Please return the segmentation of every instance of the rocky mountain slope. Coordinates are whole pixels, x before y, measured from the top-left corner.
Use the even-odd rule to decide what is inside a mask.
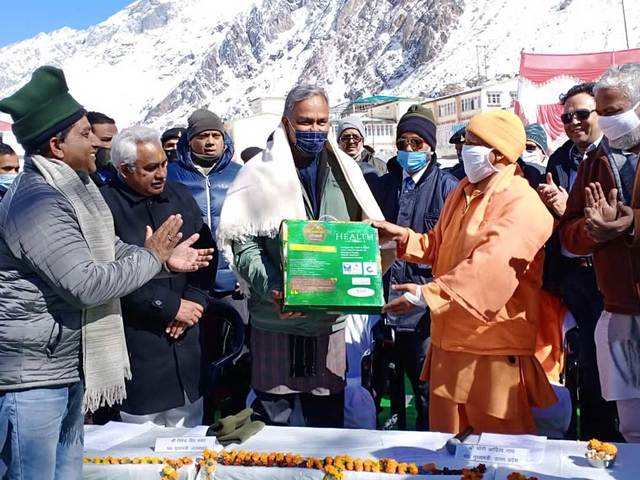
[[[55,64],[64,68],[72,93],[89,109],[98,109],[116,118],[121,126],[143,121],[159,127],[184,122],[189,112],[204,105],[228,118],[248,114],[250,99],[262,96],[283,96],[296,82],[317,82],[327,87],[333,104],[376,93],[430,96],[455,87],[474,84],[481,77],[513,76],[517,72],[520,50],[544,52],[583,52],[626,48],[619,0],[236,0],[229,2],[206,0],[138,0],[102,23],[81,31],[65,28],[0,49],[0,97],[10,94],[27,81],[33,69],[42,64]],[[626,2],[630,44],[640,47],[640,2]]]

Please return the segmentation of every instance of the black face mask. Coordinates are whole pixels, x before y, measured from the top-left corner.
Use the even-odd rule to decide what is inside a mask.
[[[198,165],[205,168],[212,168],[221,157],[222,156],[215,156],[196,154],[195,152],[191,152],[192,160]]]
[[[165,152],[167,159],[169,163],[176,162],[178,158],[176,149],[173,149],[169,150],[165,150]]]
[[[97,147],[95,157],[96,155],[96,164],[97,168],[103,168],[107,166],[111,163],[110,154],[110,148],[101,147]]]

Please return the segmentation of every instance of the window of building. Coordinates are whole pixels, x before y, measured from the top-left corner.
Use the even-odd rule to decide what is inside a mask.
[[[487,97],[489,106],[490,105],[500,105],[501,103],[501,92],[487,92]]]
[[[440,117],[444,117],[456,114],[455,101],[456,100],[452,100],[452,101],[442,104],[438,106],[438,113]]]
[[[461,111],[465,112],[475,110],[480,108],[480,98],[478,97],[469,97],[467,98],[463,98],[461,101]]]

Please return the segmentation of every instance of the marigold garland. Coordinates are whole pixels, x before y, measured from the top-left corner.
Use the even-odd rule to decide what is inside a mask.
[[[325,472],[325,480],[343,480],[345,471],[365,472],[395,474],[460,475],[461,480],[481,480],[486,470],[485,464],[481,464],[473,468],[451,469],[445,467],[439,470],[434,463],[425,464],[420,467],[415,463],[399,462],[393,458],[373,459],[354,458],[348,455],[328,456],[324,458],[316,457],[304,457],[298,454],[278,452],[228,451],[216,452],[212,450],[205,449],[201,457],[197,458],[195,463],[199,472],[203,472],[206,480],[211,480],[218,463],[229,466],[249,466],[316,469]],[[179,469],[186,465],[191,465],[195,461],[189,457],[183,457],[175,459],[149,456],[145,457],[108,457],[84,457],[84,463],[101,464],[149,464],[162,465],[160,480],[177,480],[179,476]]]

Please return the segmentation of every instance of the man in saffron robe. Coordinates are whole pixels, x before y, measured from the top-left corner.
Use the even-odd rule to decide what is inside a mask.
[[[432,430],[458,433],[470,425],[476,433],[487,432],[518,434],[536,432],[530,407],[548,407],[557,400],[535,353],[544,244],[552,233],[553,219],[535,191],[529,186],[516,162],[525,147],[525,133],[521,121],[513,113],[497,110],[478,114],[472,118],[466,130],[466,140],[462,155],[467,176],[447,198],[438,223],[429,233],[422,234],[385,222],[372,222],[379,230],[381,241],[396,240],[399,257],[408,261],[432,265],[434,280],[426,285],[405,284],[392,287],[407,293],[384,306],[384,311],[401,313],[422,302],[431,309],[431,345],[421,376],[429,382],[430,394],[429,422]]]

